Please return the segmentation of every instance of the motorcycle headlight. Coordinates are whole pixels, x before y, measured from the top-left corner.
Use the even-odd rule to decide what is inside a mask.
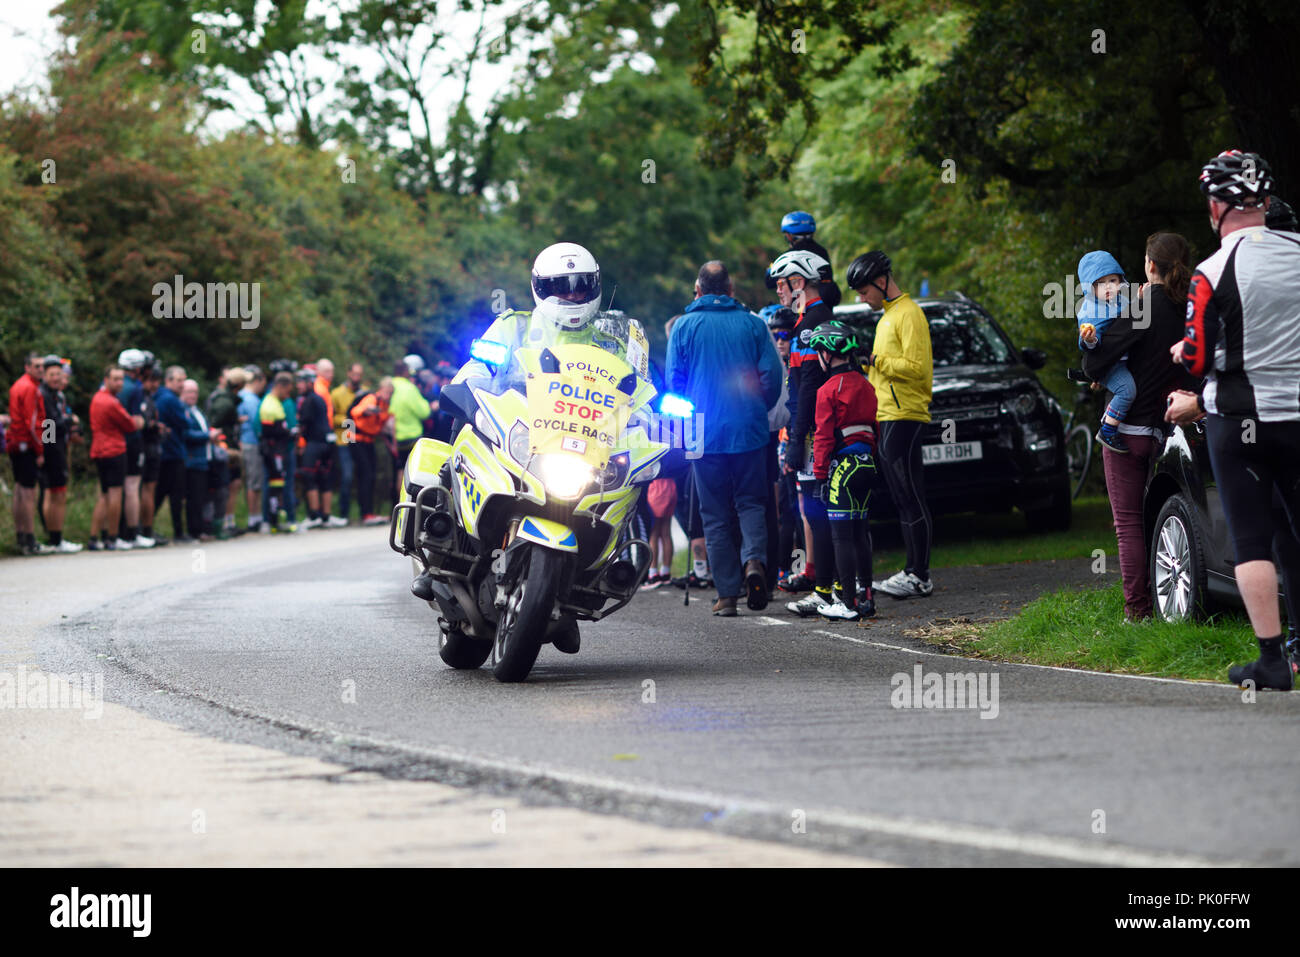
[[[595,477],[591,466],[579,457],[563,453],[553,453],[536,457],[535,470],[549,494],[562,499],[576,498],[592,483]]]

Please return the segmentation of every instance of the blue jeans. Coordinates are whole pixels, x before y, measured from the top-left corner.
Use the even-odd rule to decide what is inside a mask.
[[[335,455],[339,468],[340,483],[339,492],[339,516],[348,519],[351,506],[351,494],[354,474],[353,447],[344,441],[335,446]]]
[[[743,593],[743,565],[752,560],[767,562],[766,484],[767,474],[767,445],[742,453],[706,453],[693,463],[695,479],[710,566],[720,598],[740,597]],[[737,547],[737,527],[741,544]]]
[[[1136,396],[1136,387],[1134,379],[1125,362],[1121,360],[1114,364],[1103,382],[1104,387],[1114,394],[1106,411],[1115,418],[1123,422]]]

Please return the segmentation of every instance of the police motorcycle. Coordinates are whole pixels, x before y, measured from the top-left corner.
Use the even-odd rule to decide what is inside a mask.
[[[389,546],[412,559],[418,576],[411,590],[438,614],[440,658],[454,669],[476,669],[489,660],[494,676],[502,682],[524,681],[546,642],[571,653],[578,649],[577,621],[599,621],[628,604],[649,569],[650,546],[630,533],[629,525],[644,489],[658,474],[669,445],[651,439],[649,405],[657,392],[646,376],[645,340],[638,324],[619,316],[599,314],[583,343],[548,323],[530,323],[519,345],[479,338],[471,347],[472,360],[440,394],[441,409],[454,413],[458,426],[452,443],[421,438],[410,454],[390,524]]]

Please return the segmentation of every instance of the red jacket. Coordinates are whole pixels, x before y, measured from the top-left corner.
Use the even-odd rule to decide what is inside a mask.
[[[12,421],[7,431],[6,443],[9,452],[36,451],[39,457],[42,451],[39,447],[43,421],[45,417],[44,405],[36,380],[25,373],[12,385],[9,396],[9,412]]]
[[[820,480],[828,479],[830,461],[837,450],[855,442],[865,442],[874,450],[876,443],[876,425],[877,403],[875,391],[866,376],[853,367],[842,367],[832,371],[828,379],[817,391],[813,459],[813,475]],[[854,432],[855,427],[867,426],[867,431],[845,436],[844,431]]]
[[[102,386],[92,399],[89,412],[92,437],[90,455],[92,459],[110,458],[123,454],[127,451],[125,435],[136,430],[135,423],[115,396]]]

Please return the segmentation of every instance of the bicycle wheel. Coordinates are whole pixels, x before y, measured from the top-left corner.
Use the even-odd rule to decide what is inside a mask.
[[[1070,429],[1066,436],[1065,449],[1073,499],[1078,497],[1087,479],[1091,463],[1093,439],[1090,429],[1085,425],[1079,424]]]

